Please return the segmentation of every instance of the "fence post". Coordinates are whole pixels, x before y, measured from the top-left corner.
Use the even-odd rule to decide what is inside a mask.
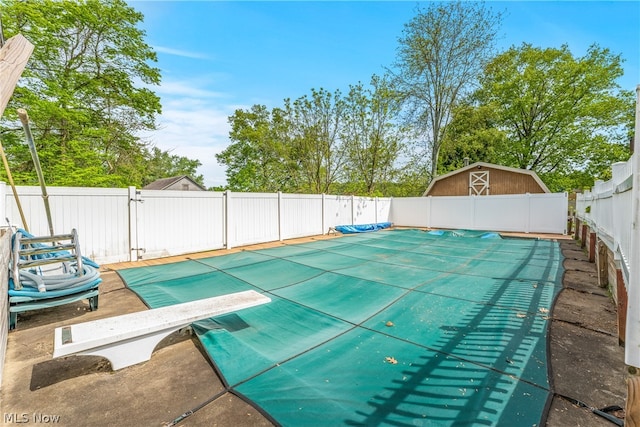
[[[232,218],[232,204],[231,200],[232,196],[232,192],[229,190],[224,191],[225,198],[224,209],[225,209],[224,213],[225,233],[225,249],[232,249],[231,237],[232,224],[231,216]]]
[[[624,345],[626,338],[626,327],[628,304],[628,294],[621,268],[616,268],[616,278],[617,312],[618,336],[618,341],[619,345]]]
[[[527,207],[527,216],[526,220],[525,233],[529,233],[531,229],[531,195],[530,193],[526,193]]]
[[[378,220],[378,199],[377,195],[374,199],[375,219],[374,217],[376,225],[379,221]]]
[[[328,235],[328,231],[326,228],[326,208],[325,197],[325,193],[322,193],[321,198],[321,213],[322,217],[321,220],[321,225],[322,229],[321,234],[325,234],[325,230],[327,230],[326,232]]]
[[[471,199],[471,214],[472,222],[471,220],[473,230],[477,229],[476,224],[476,194],[469,196]]]
[[[129,200],[128,204],[129,208],[129,261],[138,261],[138,225],[137,208],[138,200],[136,187],[132,186],[128,186],[128,196]]]
[[[569,212],[569,193],[565,191],[564,194],[565,202],[565,211],[568,216]],[[571,227],[567,225],[567,227],[564,232],[563,235],[571,235]],[[566,223],[569,221],[564,222]]]
[[[351,203],[351,225],[355,225],[356,212],[355,211],[355,196],[353,195],[352,194],[350,199]]]
[[[282,192],[278,190],[277,194],[278,208],[278,233],[279,241],[283,241],[283,213],[282,196]]]
[[[589,231],[589,239],[588,258],[589,262],[595,262],[596,258],[596,249],[597,237],[595,232],[591,229]]]

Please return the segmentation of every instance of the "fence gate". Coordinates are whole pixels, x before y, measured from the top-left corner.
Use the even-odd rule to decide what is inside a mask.
[[[156,258],[208,250],[224,248],[224,194],[219,192],[168,190],[136,190],[132,188],[130,195],[130,259],[135,260]]]

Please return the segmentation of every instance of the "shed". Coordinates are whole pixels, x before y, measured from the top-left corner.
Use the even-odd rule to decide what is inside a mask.
[[[438,177],[432,181],[422,196],[447,196],[492,195],[538,193],[549,193],[549,190],[534,171],[481,162],[477,162]]]
[[[160,179],[152,182],[144,187],[142,188],[148,190],[169,190],[192,191],[206,191],[206,188],[203,187],[188,176],[184,175],[182,176],[178,176]]]

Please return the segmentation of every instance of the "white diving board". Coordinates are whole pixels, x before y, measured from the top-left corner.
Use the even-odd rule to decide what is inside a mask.
[[[56,328],[54,332],[54,347],[53,358],[74,355],[89,355],[106,357],[111,363],[112,369],[116,370],[149,360],[154,349],[161,340],[173,332],[185,327],[196,321],[221,315],[270,302],[270,298],[255,291],[251,290],[153,309]]]

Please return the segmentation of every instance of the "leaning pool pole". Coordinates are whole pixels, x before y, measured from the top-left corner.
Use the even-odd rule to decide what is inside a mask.
[[[26,141],[29,147],[34,164],[38,177],[42,192],[42,196],[44,203],[50,234],[52,236],[54,236],[50,207],[45,183],[39,159],[31,131],[27,111],[23,109],[18,109],[17,112],[25,132],[26,137]]]
[[[2,157],[2,161],[4,165],[5,171],[14,195],[18,210],[22,221],[23,227],[25,231],[29,232],[28,224],[27,223],[22,207],[12,176],[11,172],[5,152],[0,140],[0,156]]]

